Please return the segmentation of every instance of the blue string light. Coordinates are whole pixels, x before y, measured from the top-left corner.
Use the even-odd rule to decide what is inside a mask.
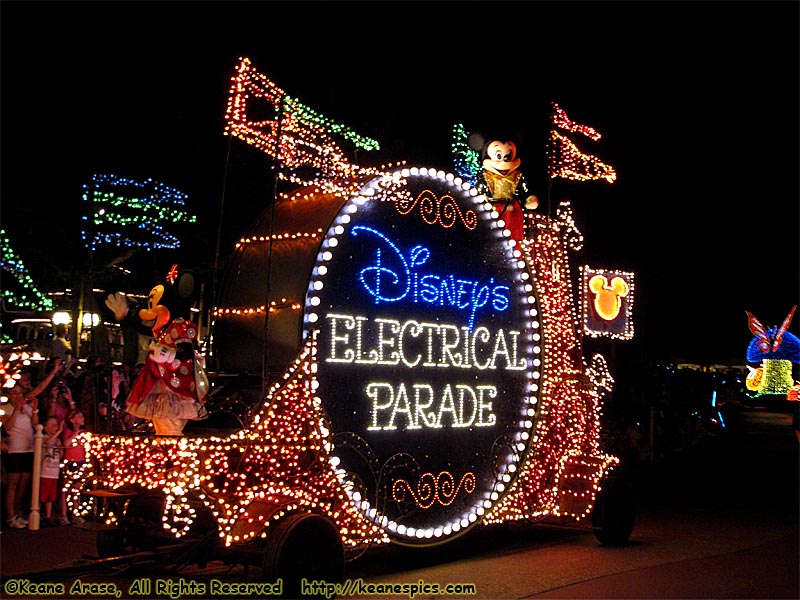
[[[94,174],[90,183],[83,186],[83,200],[88,205],[81,235],[82,241],[87,249],[94,251],[101,245],[141,248],[149,250],[178,248],[181,244],[178,238],[164,228],[163,223],[196,223],[196,216],[190,215],[185,209],[186,194],[149,178],[141,182],[111,174]]]

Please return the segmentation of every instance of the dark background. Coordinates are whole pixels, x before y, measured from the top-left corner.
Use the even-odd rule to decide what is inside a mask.
[[[618,352],[650,360],[742,361],[750,338],[745,310],[753,312],[767,327],[779,325],[800,296],[798,137],[798,2],[24,2],[4,0],[0,5],[0,146],[2,227],[41,289],[60,289],[89,259],[81,243],[82,187],[95,172],[141,180],[151,178],[189,194],[188,207],[199,223],[172,229],[183,240],[180,250],[155,252],[143,263],[130,262],[145,293],[173,262],[205,269],[216,264],[218,243],[222,262],[247,227],[269,205],[273,192],[271,159],[243,142],[222,135],[229,80],[242,56],[291,95],[323,115],[381,143],[380,153],[359,152],[352,160],[365,166],[400,161],[452,170],[452,124],[463,122],[468,131],[508,133],[519,140],[522,169],[546,209],[568,198],[586,243],[572,264],[635,272],[635,340],[615,343]],[[549,102],[558,102],[575,122],[595,127],[604,136],[597,143],[572,133],[577,146],[616,168],[617,183],[553,181],[549,191],[544,155]],[[798,333],[797,317],[789,329]]]

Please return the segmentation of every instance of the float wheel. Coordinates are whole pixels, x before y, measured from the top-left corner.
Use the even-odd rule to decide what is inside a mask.
[[[605,479],[597,496],[591,517],[594,534],[601,544],[607,546],[619,546],[627,544],[634,526],[636,513],[634,489],[630,482],[619,477],[613,477]]]
[[[163,500],[160,496],[142,493],[130,500],[127,506],[124,517],[124,528],[126,543],[130,545],[134,551],[151,550],[165,541],[166,536],[163,531],[161,519]]]
[[[344,570],[344,549],[338,529],[331,519],[325,516],[308,513],[291,514],[271,527],[266,542],[263,559],[263,581],[273,582],[282,579],[282,598],[326,598],[326,592],[323,585],[315,592],[301,589],[301,580],[304,579],[308,582],[318,581],[330,584],[342,582]]]
[[[124,532],[120,529],[110,529],[106,530],[97,531],[96,536],[96,546],[99,558],[108,558],[123,555],[127,553]]]

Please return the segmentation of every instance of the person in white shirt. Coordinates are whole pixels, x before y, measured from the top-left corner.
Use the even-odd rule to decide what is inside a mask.
[[[33,389],[26,393],[21,385],[17,385],[7,390],[10,408],[6,407],[6,411],[0,418],[3,427],[7,433],[7,452],[4,458],[4,466],[8,479],[5,499],[8,523],[11,528],[22,529],[28,526],[28,521],[21,507],[22,499],[29,486],[33,470],[34,431],[39,422],[38,397],[62,368],[61,363],[56,363],[50,373]]]
[[[61,323],[55,326],[55,334],[51,342],[50,359],[54,362],[63,361],[65,365],[70,362],[73,354],[71,343],[66,337],[67,333],[67,329],[65,324]]]

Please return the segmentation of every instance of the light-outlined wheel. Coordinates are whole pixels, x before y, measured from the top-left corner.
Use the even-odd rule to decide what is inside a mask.
[[[338,529],[331,519],[325,516],[308,513],[291,514],[272,527],[266,542],[263,559],[263,581],[272,582],[282,579],[282,598],[322,598],[331,597],[324,584],[334,584],[342,582],[344,571],[344,549]],[[310,582],[321,582],[318,586],[302,590],[301,579]]]
[[[591,521],[594,534],[601,544],[607,546],[621,546],[628,543],[634,526],[636,515],[636,508],[634,488],[627,480],[614,476],[602,481],[591,516]]]
[[[160,494],[143,492],[131,499],[126,508],[124,518],[125,544],[131,546],[133,551],[151,550],[171,540],[164,531],[161,518],[163,510],[163,499]]]

